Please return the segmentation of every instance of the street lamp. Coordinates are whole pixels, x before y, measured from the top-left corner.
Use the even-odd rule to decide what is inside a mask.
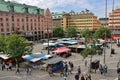
[[[49,45],[49,31],[48,24],[48,20],[47,23],[47,33],[48,45],[48,54],[50,54]]]
[[[114,35],[114,4],[114,0],[113,0],[112,7],[112,11],[113,15],[112,20],[112,29],[113,31],[111,31],[111,49],[110,56],[112,56],[112,35]]]
[[[105,40],[104,53],[104,57],[103,62],[105,65],[106,60],[105,57],[106,57],[105,53],[106,49],[106,33],[107,21],[107,0],[106,0],[105,7],[105,21],[106,19],[105,23],[106,21],[105,28]]]

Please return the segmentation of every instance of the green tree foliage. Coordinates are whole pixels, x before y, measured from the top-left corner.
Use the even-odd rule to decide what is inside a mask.
[[[91,45],[87,46],[86,47],[81,53],[81,57],[82,55],[84,59],[89,55],[90,55],[90,64],[92,61],[93,54],[94,55],[98,54],[96,52],[97,49],[95,48],[98,46],[95,46],[95,40]],[[91,66],[89,71],[91,72]]]
[[[86,30],[83,30],[81,34],[82,34],[83,37],[90,38],[92,37],[92,35],[89,29],[84,29]]]
[[[55,26],[57,27],[54,27],[53,31],[54,31],[53,35],[55,36],[53,37],[63,37],[64,36],[64,32],[63,27],[59,26]]]
[[[19,61],[17,60],[23,56],[23,55],[31,53],[32,49],[32,48],[29,43],[26,39],[15,34],[8,36],[6,40],[6,44],[7,54],[11,57],[15,59],[17,64],[18,62],[17,61]]]
[[[5,53],[6,51],[6,47],[5,49],[6,45],[6,40],[4,36],[0,35],[0,52],[1,52]]]
[[[96,31],[94,34],[94,38],[105,38],[105,33],[106,35],[106,37],[109,38],[111,37],[111,30],[107,28],[103,27],[102,27],[97,30]]]
[[[77,34],[76,28],[72,26],[71,26],[66,29],[67,37],[75,37]]]

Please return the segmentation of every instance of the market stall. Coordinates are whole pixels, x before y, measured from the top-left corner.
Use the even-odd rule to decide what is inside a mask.
[[[53,72],[57,72],[58,71],[62,68],[63,68],[63,58],[57,56],[55,57],[54,57],[50,59],[49,59],[41,62],[45,63],[39,68],[42,70],[47,70],[48,67],[51,66],[53,71]]]
[[[60,47],[55,50],[51,52],[54,54],[58,54],[57,55],[65,58],[71,56],[72,54],[71,53],[71,49],[70,49],[66,47]]]
[[[43,64],[42,61],[48,59],[52,57],[52,55],[48,55],[44,53],[33,53],[28,55],[22,56],[22,58],[29,62],[29,66],[31,66],[33,68],[39,68],[41,64],[42,65]]]

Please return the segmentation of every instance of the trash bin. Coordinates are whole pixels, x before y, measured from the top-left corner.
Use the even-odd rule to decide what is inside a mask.
[[[111,49],[111,54],[115,54],[115,50],[113,49]]]
[[[96,60],[91,63],[91,68],[94,69],[98,69],[99,67],[99,65],[100,61],[96,59]]]

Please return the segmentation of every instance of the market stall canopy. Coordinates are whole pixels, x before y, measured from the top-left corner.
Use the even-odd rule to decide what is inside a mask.
[[[64,47],[60,47],[58,48],[57,49],[57,50],[51,51],[58,54],[61,53],[71,51],[71,49]]]
[[[69,45],[71,46],[67,46],[70,48],[86,48],[85,45]]]
[[[42,59],[49,59],[47,58],[52,57],[52,55],[48,55],[43,53],[31,53],[33,54],[23,56],[21,57],[29,61],[34,62],[38,61]]]
[[[63,58],[56,56],[58,57],[54,57],[44,61],[41,61],[46,64],[55,64],[60,62],[63,61]]]
[[[49,46],[63,46],[63,44],[61,43],[49,43]],[[48,43],[42,43],[44,44],[42,45],[47,47],[48,45]]]
[[[63,44],[68,44],[72,45],[80,42],[79,40],[64,40],[60,42]]]
[[[9,59],[10,57],[8,55],[4,54],[0,54],[0,58],[4,59],[5,60]]]

